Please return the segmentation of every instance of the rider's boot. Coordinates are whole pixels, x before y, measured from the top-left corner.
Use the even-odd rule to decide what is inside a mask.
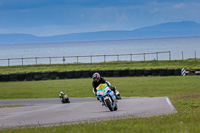
[[[102,106],[105,106],[104,101],[103,103],[101,99],[98,100],[101,102],[102,102]]]
[[[98,96],[97,98],[98,102],[100,100]]]
[[[105,106],[105,104],[106,103],[102,102],[102,106]]]

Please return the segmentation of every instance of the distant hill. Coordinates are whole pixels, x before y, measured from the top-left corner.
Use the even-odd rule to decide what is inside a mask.
[[[132,39],[153,38],[175,37],[181,37],[196,36],[200,36],[200,24],[197,23],[192,21],[184,21],[182,22],[173,22],[165,23],[157,25],[146,27],[128,31],[107,31],[95,32],[81,33],[77,33],[61,35],[46,37],[39,37],[28,34],[0,34],[0,44],[9,44],[28,43],[40,43],[59,42],[80,41],[88,41],[107,40],[111,40]]]

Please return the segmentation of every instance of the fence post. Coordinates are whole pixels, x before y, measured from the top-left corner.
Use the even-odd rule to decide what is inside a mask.
[[[194,51],[195,59],[196,61],[196,50]]]
[[[65,64],[65,60],[66,62],[64,55],[63,57],[63,64]]]
[[[132,54],[130,54],[130,61],[132,61]]]
[[[23,65],[23,57],[22,59],[22,67]]]
[[[169,51],[169,60],[171,60],[171,51]]]
[[[184,57],[183,56],[183,50],[182,53],[182,61]]]
[[[35,57],[36,64],[37,66],[37,57]]]
[[[117,60],[119,63],[119,55],[117,55]]]
[[[51,66],[51,57],[49,57],[50,64]]]
[[[10,66],[10,59],[8,57],[8,66]]]
[[[156,52],[156,57],[158,62],[158,52]]]
[[[92,62],[92,56],[90,56],[91,64]]]

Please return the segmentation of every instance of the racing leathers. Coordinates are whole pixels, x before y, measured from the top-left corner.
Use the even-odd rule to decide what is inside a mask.
[[[63,98],[65,94],[63,93],[61,94],[59,94],[59,95],[61,102],[63,102]]]
[[[106,81],[103,77],[99,77],[101,78],[97,81],[95,79],[92,83],[93,88],[93,92],[96,96],[97,94],[97,89],[96,88],[100,85],[98,84],[105,83],[106,83],[111,90],[116,94],[115,92],[116,88],[112,86],[111,86],[110,82]]]

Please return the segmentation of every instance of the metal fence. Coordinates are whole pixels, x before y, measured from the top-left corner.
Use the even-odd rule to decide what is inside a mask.
[[[182,60],[186,59],[188,59],[184,57],[184,51],[181,51],[181,58]],[[197,51],[194,51],[194,59],[197,59]]]
[[[171,51],[164,51],[160,52],[144,53],[129,54],[125,54],[105,55],[98,55],[78,56],[67,56],[47,57],[36,57],[20,58],[16,58],[0,59],[0,66],[5,66],[30,65],[49,64],[49,65],[54,64],[59,64],[78,63],[97,63],[102,62],[121,61],[137,61],[160,60],[174,60],[174,59],[171,58]],[[175,60],[180,60],[189,59],[187,58],[197,59],[199,56],[199,54],[197,58],[197,51],[194,51],[194,53],[188,52],[190,53],[181,51],[179,55],[181,56],[177,56],[178,54],[176,53],[177,58]]]
[[[164,51],[160,52],[145,53],[129,54],[124,54],[106,55],[98,55],[80,56],[66,56],[48,57],[38,57],[20,58],[16,58],[0,59],[0,66],[5,66],[26,65],[30,65],[49,64],[59,64],[76,63],[92,63],[101,62],[120,61],[136,61],[136,55],[138,60],[138,61],[155,60],[160,60],[159,58],[161,54],[166,54],[164,55],[165,59],[163,60],[171,60],[171,52],[169,51]],[[151,57],[150,58],[147,56],[151,55]],[[140,58],[137,57],[139,56]]]

